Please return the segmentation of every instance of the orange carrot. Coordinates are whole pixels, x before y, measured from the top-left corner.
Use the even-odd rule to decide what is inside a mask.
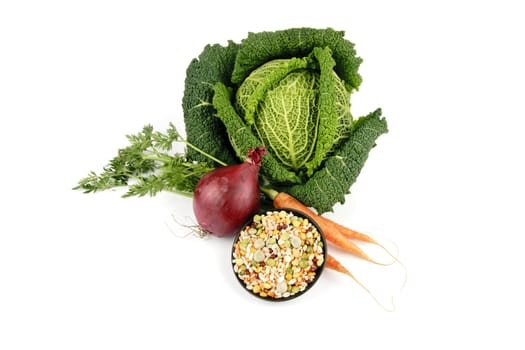
[[[399,262],[398,258],[392,254],[389,250],[377,241],[368,235],[352,229],[342,225],[335,222],[332,224],[338,229],[341,234],[350,239],[354,239],[360,241],[373,244],[379,247],[383,250],[395,260]],[[329,218],[325,220],[330,220]]]
[[[327,240],[332,243],[337,247],[345,251],[353,254],[363,259],[378,265],[389,265],[391,264],[382,263],[378,262],[370,257],[356,244],[347,238],[342,234],[334,227],[333,222],[329,221],[322,217],[316,216],[313,220],[317,222],[321,228]]]
[[[396,262],[400,264],[404,271],[405,276],[404,281],[402,285],[404,287],[407,281],[407,272],[405,267],[403,263],[387,249],[381,244],[371,237],[367,235],[344,226],[332,221],[332,220],[322,217],[320,217],[331,222],[334,226],[341,234],[347,238],[351,239],[355,239],[360,241],[369,243],[374,244],[379,247],[383,250]],[[388,264],[382,264],[385,265],[390,265]]]
[[[336,259],[331,255],[327,253],[326,267],[347,275],[355,279],[353,275]]]
[[[301,202],[292,196],[284,192],[278,192],[273,199],[273,205],[277,208],[290,208],[298,210],[312,217],[318,216],[315,213]]]

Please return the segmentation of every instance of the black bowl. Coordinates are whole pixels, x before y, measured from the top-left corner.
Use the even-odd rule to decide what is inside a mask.
[[[293,299],[307,292],[318,280],[324,268],[327,256],[327,244],[323,233],[319,226],[311,217],[304,213],[291,208],[280,208],[261,211],[251,217],[235,236],[231,254],[233,271],[240,284],[249,292],[256,297],[269,301],[283,301]]]

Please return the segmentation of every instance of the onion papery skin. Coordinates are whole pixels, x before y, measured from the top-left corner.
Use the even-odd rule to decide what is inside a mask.
[[[211,234],[220,237],[232,236],[239,231],[244,223],[260,209],[260,192],[258,182],[258,177],[260,166],[260,154],[256,153],[256,157],[251,157],[242,164],[226,166],[212,170],[201,178],[194,191],[193,208],[197,222],[202,229]]]

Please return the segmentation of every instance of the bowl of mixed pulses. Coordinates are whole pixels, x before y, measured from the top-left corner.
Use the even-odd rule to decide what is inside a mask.
[[[253,216],[243,227],[235,237],[232,250],[232,262],[234,273],[243,287],[254,295],[265,300],[278,301],[288,300],[303,294],[315,284],[323,270],[327,254],[327,248],[324,236],[320,228],[308,215],[292,209],[282,208],[260,212]]]

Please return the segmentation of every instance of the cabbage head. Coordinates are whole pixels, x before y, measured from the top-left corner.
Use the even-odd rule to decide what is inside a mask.
[[[267,151],[261,169],[262,182],[290,194],[321,213],[332,210],[337,202],[344,203],[345,197],[358,175],[378,137],[388,130],[380,109],[356,119],[351,114],[350,96],[359,86],[362,80],[357,71],[362,60],[357,56],[352,43],[344,38],[344,32],[331,29],[293,28],[274,32],[249,33],[247,38],[238,43],[231,41],[225,46],[217,44],[206,46],[200,56],[192,61],[187,70],[183,106],[187,141],[204,151],[229,164],[243,162],[248,149],[264,145]],[[200,162],[210,162],[207,158],[190,148],[186,151],[188,158]]]
[[[330,88],[333,99],[329,101],[333,106],[319,105],[321,92],[320,85],[321,75],[317,62],[313,61],[299,69],[290,69],[292,59],[275,59],[264,64],[252,72],[242,83],[236,93],[236,104],[237,110],[246,123],[259,138],[268,151],[276,157],[283,166],[297,173],[307,170],[311,173],[317,168],[329,152],[337,146],[342,139],[348,137],[352,123],[352,116],[350,112],[350,93],[346,90],[343,82],[331,68],[322,74],[328,74],[332,84]],[[326,128],[333,128],[325,143],[319,142],[319,135],[327,138]]]

